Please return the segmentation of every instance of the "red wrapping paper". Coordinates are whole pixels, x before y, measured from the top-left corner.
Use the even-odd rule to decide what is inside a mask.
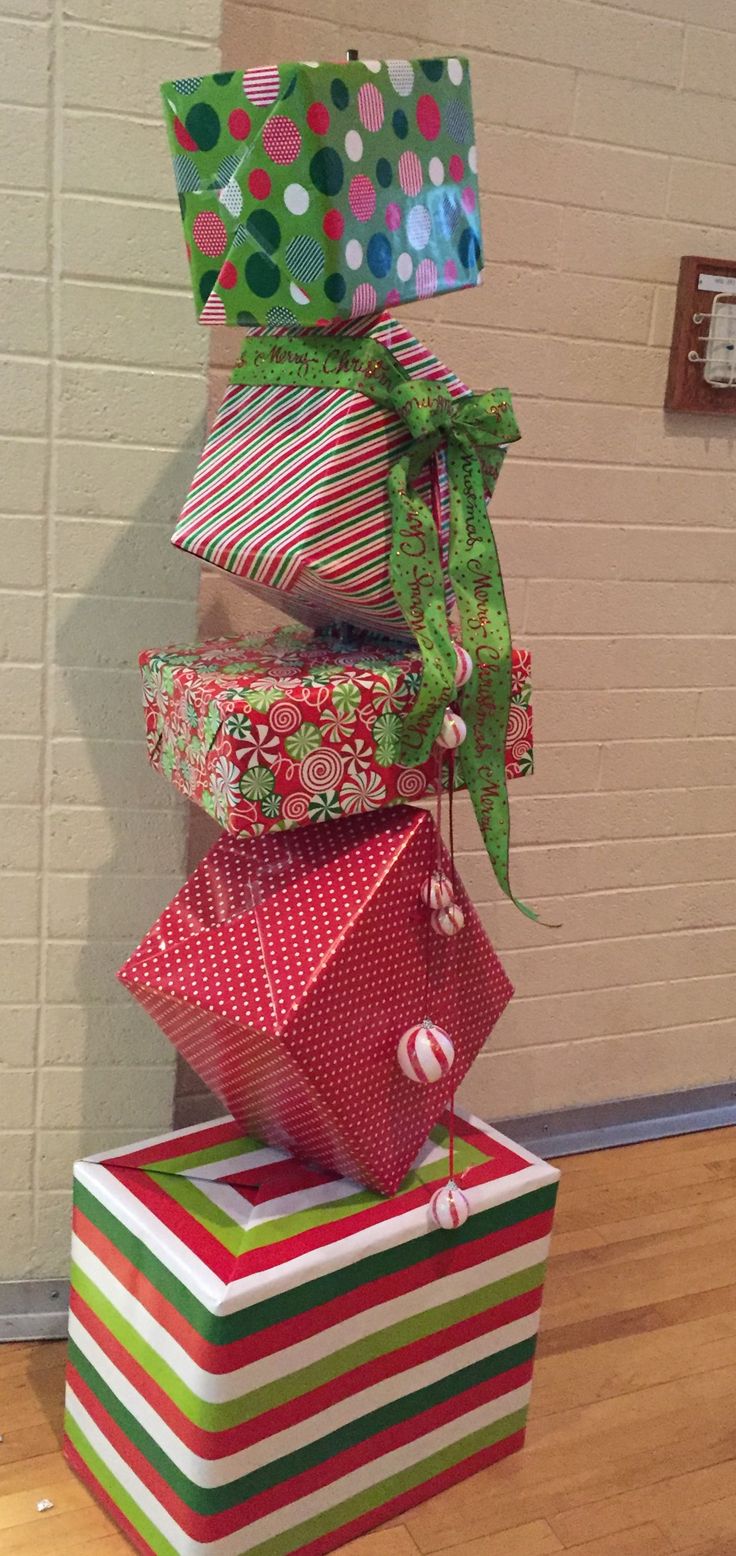
[[[388,812],[343,819],[328,827],[301,829],[292,836],[267,835],[245,850],[235,838],[218,841],[118,974],[241,1126],[267,1142],[387,1193],[393,1193],[513,994],[512,988],[459,880],[455,896],[465,916],[465,928],[450,940],[433,932],[421,893],[433,868],[451,869],[430,815],[404,806]],[[428,1017],[452,1037],[456,1054],[449,1075],[431,1085],[418,1085],[403,1074],[397,1060],[398,1041],[407,1028]]]
[[[439,758],[435,755],[419,767],[403,767],[397,756],[402,717],[413,702],[422,673],[419,651],[369,644],[342,650],[331,640],[314,638],[300,628],[285,628],[264,637],[213,640],[193,647],[146,650],[140,655],[149,757],[154,767],[228,831],[246,837],[364,812],[427,796],[435,791]],[[532,772],[532,724],[529,650],[515,647],[512,660],[513,696],[507,736],[506,771],[508,779]]]

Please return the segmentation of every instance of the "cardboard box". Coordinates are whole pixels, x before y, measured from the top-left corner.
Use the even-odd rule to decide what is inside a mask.
[[[334,639],[316,638],[296,627],[271,633],[142,652],[141,659],[148,754],[153,766],[228,831],[246,838],[428,797],[436,791],[439,752],[419,767],[406,767],[397,759],[402,717],[413,703],[422,673],[419,651],[376,642],[342,646]],[[512,657],[513,697],[507,734],[506,779],[530,774],[533,768],[530,652],[516,647]]]
[[[453,892],[466,923],[451,939],[433,930],[423,892],[434,869],[450,873],[450,862],[428,812],[403,806],[282,835],[270,833],[245,846],[239,838],[223,837],[210,851],[119,972],[120,979],[150,1013],[186,1060],[246,1129],[269,1143],[391,1194],[396,1190],[417,1152],[491,1032],[514,991],[458,878]],[[454,1064],[433,1084],[417,1084],[402,1072],[397,1052],[403,1033],[427,1018],[448,1034],[454,1046]]]
[[[355,388],[264,384],[230,384],[214,423],[171,540],[178,548],[228,572],[235,582],[310,626],[348,620],[361,629],[405,638],[410,636],[389,579],[392,526],[388,482],[391,465],[411,448],[412,438],[406,424],[395,410],[379,406]],[[467,388],[404,325],[387,315],[361,323],[334,341],[337,354],[357,336],[374,339],[409,378],[428,378],[446,386],[453,398],[469,394]],[[416,488],[431,509],[446,556],[449,515],[449,495],[444,448],[429,460]],[[288,342],[266,341],[263,349],[288,351]]]
[[[475,139],[467,59],[431,59],[309,64],[301,62],[167,81],[161,89],[198,318],[205,324],[314,326],[476,284],[482,264]]]
[[[447,1132],[439,1126],[394,1199],[383,1200],[349,1182],[315,1173],[245,1138],[226,1120],[79,1163],[75,1169],[74,1238],[65,1450],[67,1459],[135,1547],[147,1556],[319,1556],[517,1450],[523,1441],[558,1172],[473,1118],[457,1123],[456,1168],[472,1212],[463,1228],[443,1233],[429,1219],[430,1194],[447,1173]]]

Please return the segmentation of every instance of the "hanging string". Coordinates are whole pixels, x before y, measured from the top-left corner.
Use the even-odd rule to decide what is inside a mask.
[[[452,884],[454,892],[456,888],[456,877],[453,804],[454,798],[455,766],[455,752],[452,748],[447,754],[448,758],[448,834]],[[449,1100],[449,1140],[448,1147],[449,1157],[448,1161],[449,1179],[454,1182],[455,1156],[455,1090],[454,1085]]]
[[[430,999],[431,995],[431,981],[430,972],[433,946],[432,915],[431,905],[428,900],[425,917],[425,996],[423,1020],[430,1019],[431,1013]],[[428,830],[429,846],[429,866],[427,876],[427,884],[429,889],[436,860],[436,852],[435,839],[432,835],[431,826]],[[437,767],[436,785],[438,793],[441,793],[441,760]],[[437,817],[439,826],[439,797],[437,803]]]

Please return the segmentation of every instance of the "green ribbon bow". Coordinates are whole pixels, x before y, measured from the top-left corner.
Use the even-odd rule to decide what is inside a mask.
[[[453,397],[442,384],[429,379],[409,378],[388,351],[370,337],[349,337],[309,332],[299,336],[246,338],[232,381],[249,385],[271,384],[350,388],[395,413],[404,421],[413,442],[391,466],[388,483],[393,525],[390,571],[391,585],[408,627],[417,640],[424,665],[418,697],[404,719],[401,759],[412,766],[429,758],[448,704],[457,700],[469,733],[457,752],[458,767],[470,794],[486,849],[501,889],[528,918],[538,916],[512,895],[509,879],[509,810],[505,768],[505,744],[511,698],[511,632],[498,555],[486,508],[486,495],[492,494],[505,454],[505,445],[520,436],[507,390]],[[455,685],[456,654],[446,611],[443,562],[437,525],[416,484],[428,459],[445,446],[450,493],[449,574],[459,613],[462,643],[474,660],[470,681],[458,691]]]

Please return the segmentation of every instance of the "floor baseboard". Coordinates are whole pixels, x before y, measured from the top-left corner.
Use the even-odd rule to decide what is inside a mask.
[[[671,1136],[726,1127],[736,1124],[736,1082],[713,1086],[626,1099],[545,1113],[525,1115],[493,1122],[502,1131],[536,1154],[554,1157],[577,1154]]]

